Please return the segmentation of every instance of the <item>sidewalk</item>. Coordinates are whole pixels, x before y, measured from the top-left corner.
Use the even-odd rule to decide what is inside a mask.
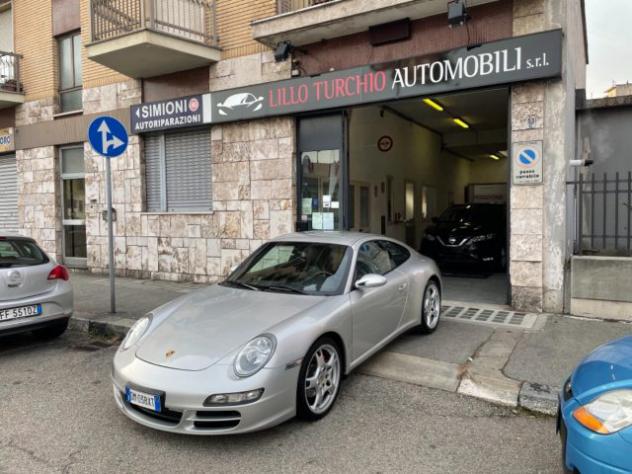
[[[523,327],[444,317],[437,331],[430,336],[422,336],[413,332],[404,334],[358,369],[364,373],[481,398],[491,402],[511,406],[518,406],[534,411],[551,415],[555,413],[558,390],[578,362],[590,351],[606,341],[632,333],[632,324],[574,318],[567,315],[544,315],[528,316],[534,324]],[[124,335],[135,320],[160,305],[200,287],[196,284],[117,278],[117,314],[109,314],[109,285],[107,277],[76,272],[71,275],[75,291],[75,313],[72,323],[75,328],[103,334]]]

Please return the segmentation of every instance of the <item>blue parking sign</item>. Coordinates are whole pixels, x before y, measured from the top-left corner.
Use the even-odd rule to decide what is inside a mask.
[[[115,118],[108,116],[101,116],[94,119],[91,123],[88,130],[88,139],[93,149],[99,154],[108,158],[113,158],[119,156],[124,153],[127,147],[129,138],[126,130],[123,124]]]

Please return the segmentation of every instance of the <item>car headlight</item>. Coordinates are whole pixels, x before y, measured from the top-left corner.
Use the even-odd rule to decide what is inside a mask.
[[[263,368],[271,358],[276,348],[276,338],[270,334],[264,334],[253,339],[246,344],[238,353],[234,361],[234,371],[237,376],[242,377],[248,377],[253,375]]]
[[[495,234],[484,234],[486,235],[482,235],[476,236],[470,239],[468,242],[472,244],[484,241],[491,240],[495,237]]]
[[[434,241],[436,240],[435,236],[434,236],[430,234],[426,234],[425,233],[424,238],[429,241]]]
[[[150,325],[152,316],[148,315],[140,319],[131,327],[121,345],[121,350],[127,350],[138,342],[145,333]]]
[[[604,394],[587,404],[577,409],[573,412],[573,416],[578,422],[591,431],[602,434],[611,434],[621,430],[632,425],[632,390],[615,390]]]

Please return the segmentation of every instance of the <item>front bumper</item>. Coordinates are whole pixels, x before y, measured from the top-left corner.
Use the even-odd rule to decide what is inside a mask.
[[[4,321],[0,321],[0,335],[6,335],[29,331],[35,329],[57,322],[57,321],[70,318],[73,312],[73,290],[70,283],[60,281],[53,289],[42,294],[17,300],[5,301],[0,302],[0,309],[5,309],[40,304],[42,305],[42,314],[36,316],[32,316]]]
[[[252,377],[240,379],[232,375],[232,366],[217,364],[201,371],[187,371],[158,366],[119,352],[115,358],[112,376],[115,402],[120,410],[132,420],[147,427],[169,432],[196,435],[221,435],[247,433],[268,428],[296,416],[296,391],[299,368],[264,368]],[[163,393],[163,414],[155,414],[130,405],[123,396],[127,385],[140,389]],[[212,394],[241,392],[263,388],[264,392],[260,399],[249,404],[205,407],[203,402]]]
[[[576,399],[571,397],[565,400],[563,393],[559,403],[558,418],[558,427],[563,445],[563,461],[567,472],[612,474],[623,474],[632,472],[632,444],[627,441],[618,433],[610,435],[603,435],[595,433],[585,428],[572,417],[572,412],[580,406]]]

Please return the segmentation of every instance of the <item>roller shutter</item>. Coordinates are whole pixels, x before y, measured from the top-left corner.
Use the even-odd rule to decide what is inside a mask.
[[[147,137],[145,141],[145,153],[147,210],[151,212],[161,211],[178,212],[211,210],[211,168],[210,135],[209,130],[195,130]]]
[[[17,184],[17,175],[15,155],[0,155],[0,233],[17,233],[18,229],[18,218],[17,207],[18,203]]]

